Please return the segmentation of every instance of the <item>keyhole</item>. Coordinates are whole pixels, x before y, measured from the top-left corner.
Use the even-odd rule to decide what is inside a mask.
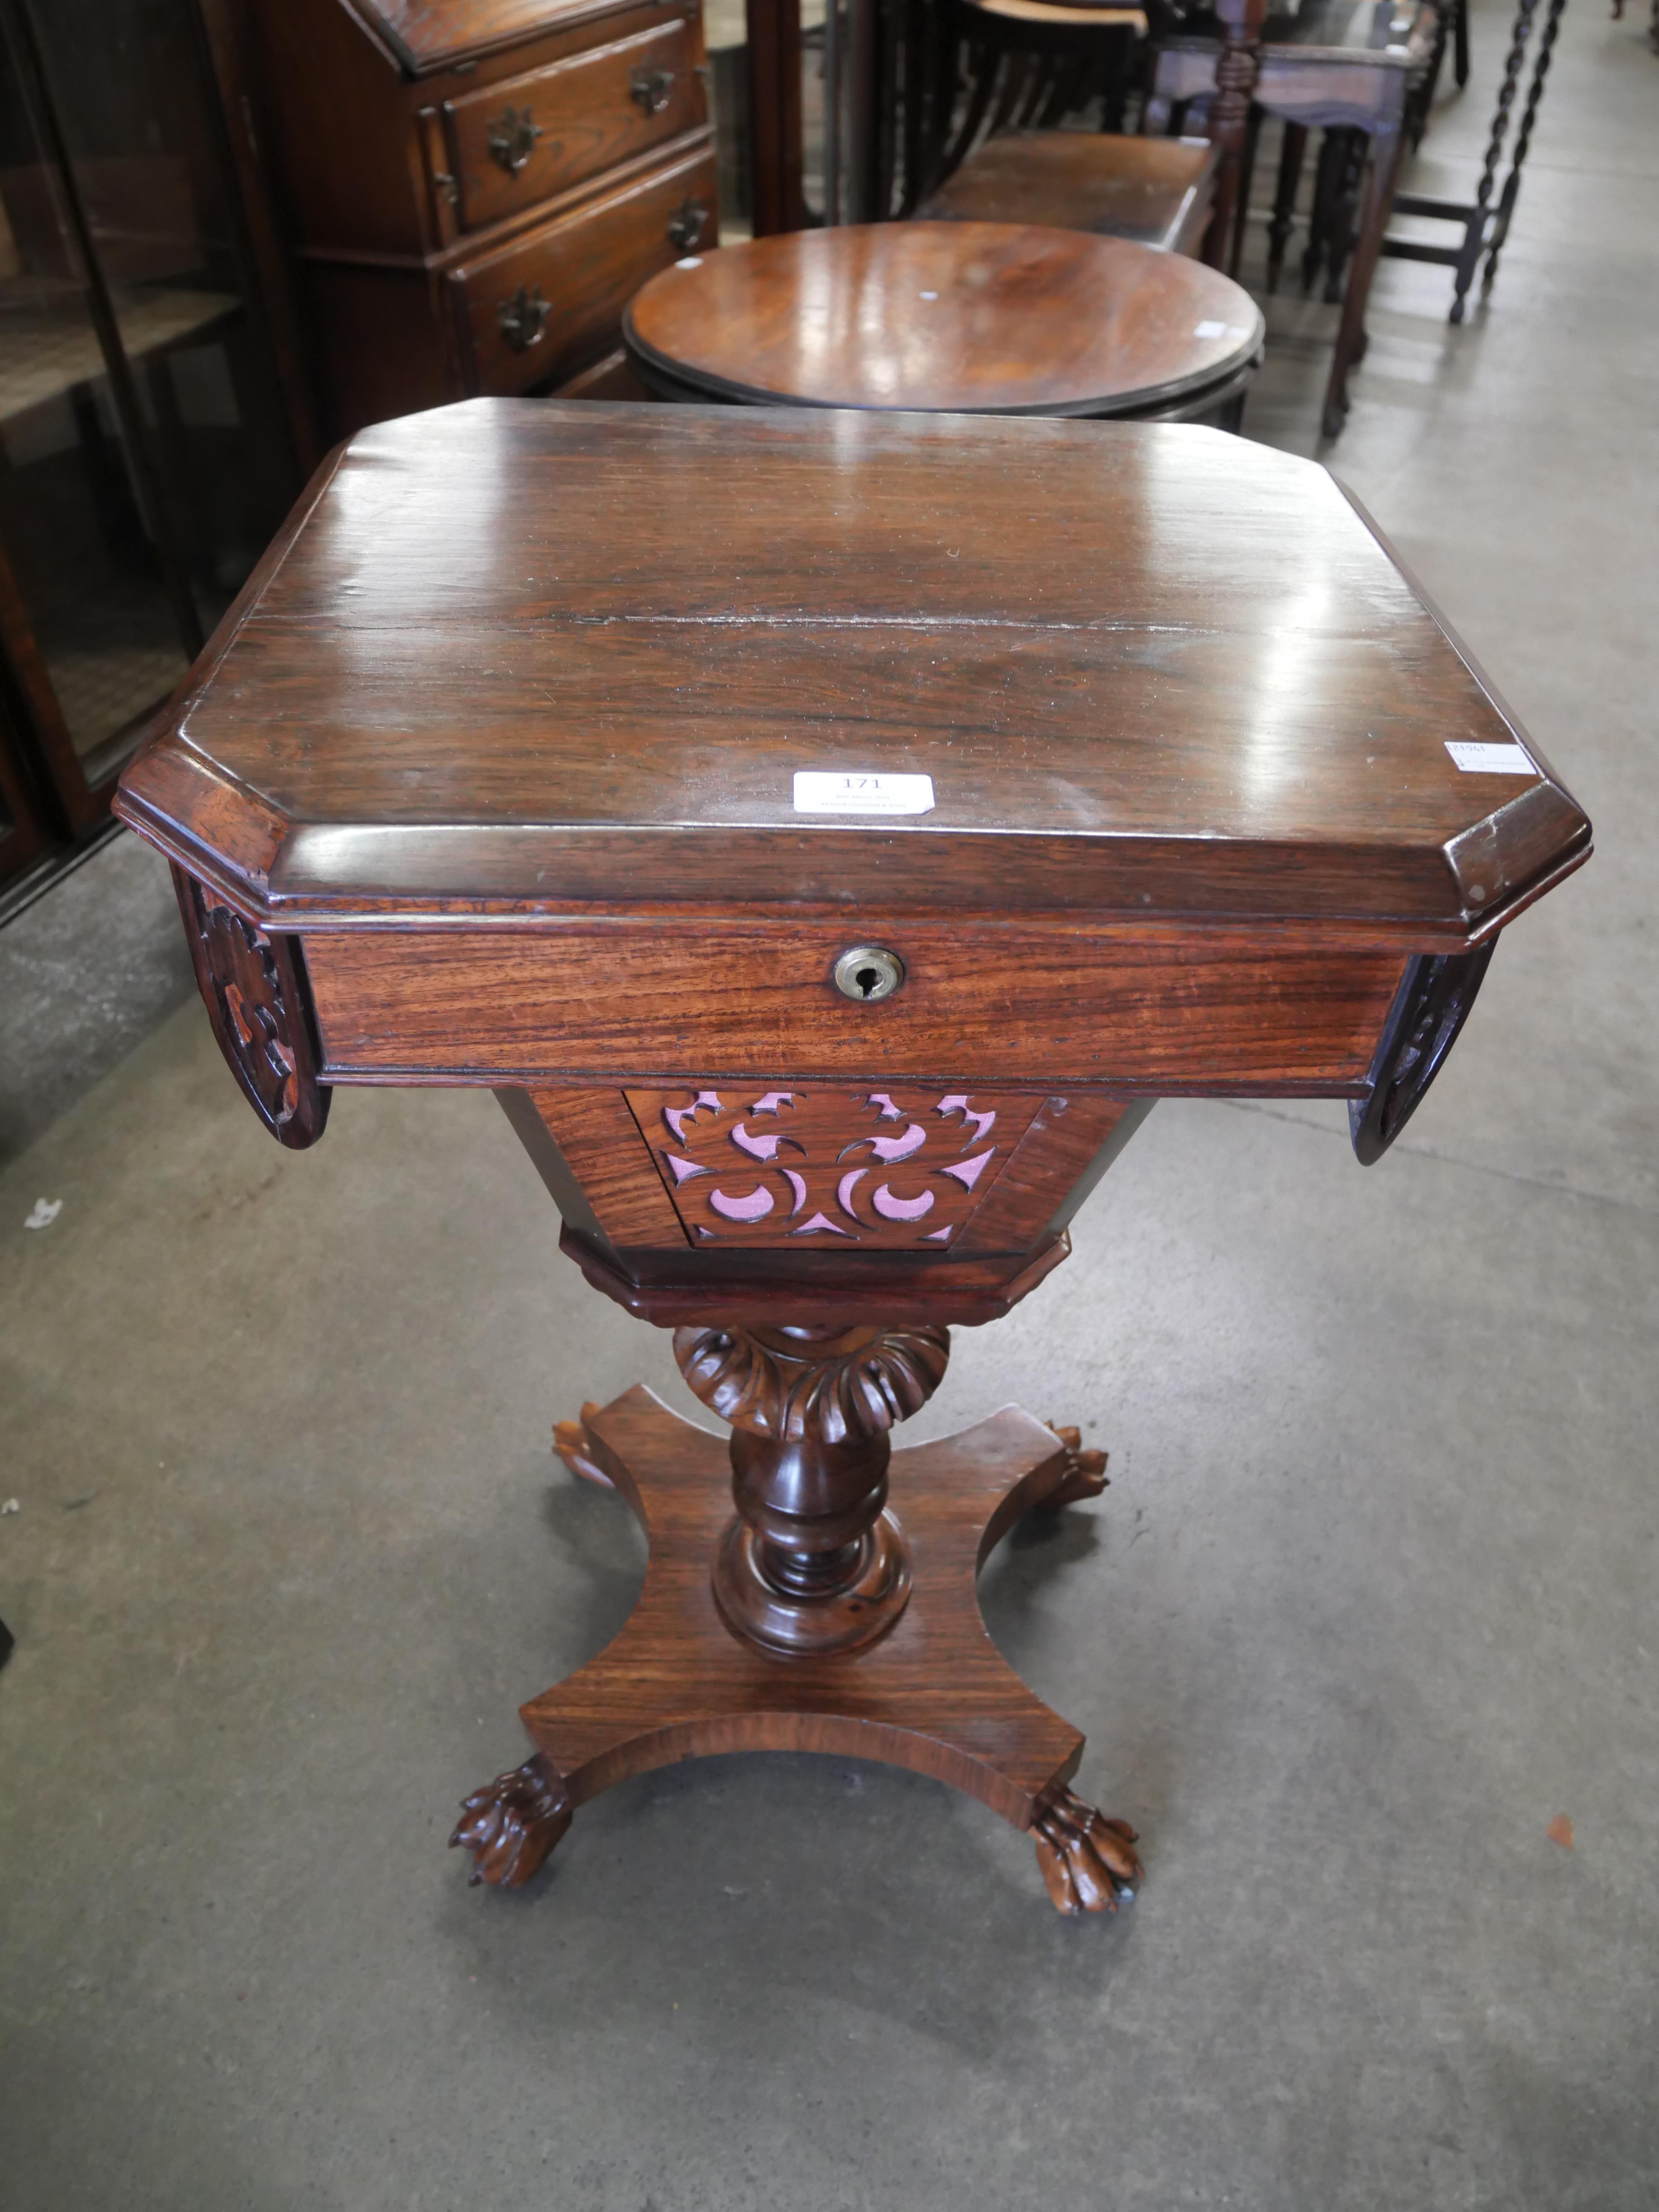
[[[904,966],[896,955],[884,948],[869,945],[856,945],[845,951],[835,963],[834,978],[837,989],[847,998],[862,1003],[873,1003],[887,998],[904,980]]]

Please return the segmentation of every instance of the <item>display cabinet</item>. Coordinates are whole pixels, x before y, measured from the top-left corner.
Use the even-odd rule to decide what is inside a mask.
[[[254,279],[204,20],[189,0],[0,0],[0,875],[13,876],[54,844],[66,845],[100,825],[116,775],[258,558],[310,459],[297,441],[273,363],[260,287]]]

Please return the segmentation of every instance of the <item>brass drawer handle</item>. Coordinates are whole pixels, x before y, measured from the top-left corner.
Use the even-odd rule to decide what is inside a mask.
[[[487,141],[489,155],[510,175],[516,176],[529,162],[536,143],[544,133],[535,124],[528,106],[520,112],[509,104],[500,117],[489,125]]]
[[[683,253],[699,245],[709,211],[707,204],[696,199],[687,198],[667,223],[667,235],[670,242]]]
[[[538,285],[532,292],[521,285],[512,299],[502,303],[498,309],[498,322],[505,343],[515,352],[526,352],[541,341],[551,308]]]
[[[659,67],[639,66],[635,69],[630,78],[630,97],[648,118],[653,116],[668,107],[676,78],[675,72]]]

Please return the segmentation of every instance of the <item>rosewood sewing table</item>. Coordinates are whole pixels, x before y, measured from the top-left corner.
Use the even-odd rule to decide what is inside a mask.
[[[1083,1739],[1022,1685],[985,1636],[973,1593],[978,1565],[1017,1517],[1098,1493],[1103,1458],[1013,1407],[946,1441],[890,1453],[889,1432],[941,1383],[951,1326],[995,1320],[1066,1257],[1071,1217],[1154,1097],[1188,1093],[1345,1097],[1362,1160],[1387,1146],[1441,1064],[1503,927],[1589,852],[1589,828],[1370,529],[1319,467],[1190,427],[479,400],[365,431],[331,459],[122,786],[118,811],[172,860],[202,993],[232,1072],[280,1142],[302,1147],[321,1135],[334,1088],[356,1084],[492,1085],[563,1215],[562,1246],[598,1291],[665,1327],[690,1389],[733,1427],[729,1449],[637,1388],[555,1431],[571,1470],[619,1490],[647,1528],[651,1563],[635,1615],[599,1658],[522,1708],[532,1756],[468,1800],[457,1836],[489,1882],[527,1881],[584,1802],[624,1776],[704,1752],[795,1747],[888,1760],[943,1778],[1034,1834],[1049,1891],[1063,1911],[1107,1907],[1138,1875],[1133,1836],[1071,1792]]]

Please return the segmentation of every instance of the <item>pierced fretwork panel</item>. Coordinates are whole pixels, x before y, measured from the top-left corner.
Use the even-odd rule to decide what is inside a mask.
[[[1042,1096],[970,1093],[909,1085],[890,1091],[809,1086],[790,1089],[748,1084],[625,1093],[688,1235],[695,1245],[830,1249],[855,1246],[945,1250],[987,1194],[1042,1103]]]

